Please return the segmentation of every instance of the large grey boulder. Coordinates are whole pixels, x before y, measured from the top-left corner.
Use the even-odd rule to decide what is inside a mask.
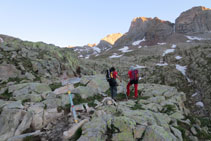
[[[86,85],[97,90],[100,92],[105,92],[109,89],[109,85],[107,81],[106,80],[105,75],[95,75],[94,78]]]
[[[105,136],[105,134],[107,130],[107,123],[106,125],[107,118],[106,120],[107,116],[105,115],[104,114],[104,118],[98,117],[99,118],[94,118],[89,122],[85,124],[82,128],[83,132],[82,131],[82,136],[77,140],[80,141],[91,141],[102,140],[106,140],[107,136]]]
[[[55,93],[56,95],[63,94],[67,94],[68,91],[72,91],[74,88],[75,87],[71,84],[69,84],[67,85],[56,89],[52,92]]]
[[[33,114],[32,123],[31,125],[33,129],[38,130],[42,128],[43,126],[43,120],[44,108],[44,104],[39,104],[39,103],[34,105],[30,107],[29,107],[28,111],[32,112]]]
[[[25,111],[18,109],[5,109],[1,112],[0,121],[0,139],[4,141],[5,140],[6,140],[11,137],[14,136],[15,132],[19,125],[24,115]]]
[[[150,125],[152,126],[148,126],[146,129],[145,134],[143,140],[144,141],[154,141],[152,140],[161,141],[175,141],[178,139],[170,132],[169,132],[162,127],[157,125]]]
[[[192,33],[196,33],[207,32],[211,30],[211,9],[200,6],[201,7],[194,7],[182,13],[176,20],[175,26],[176,32],[181,33],[186,33],[184,34]]]
[[[16,130],[14,135],[17,136],[15,135],[20,135],[20,134],[24,132],[22,131],[24,131],[29,128],[30,128],[31,122],[32,124],[32,119],[33,115],[32,112],[26,112],[22,120],[22,121]]]
[[[79,94],[81,97],[82,98],[84,99],[89,97],[93,97],[93,96],[98,94],[98,91],[92,87],[86,86],[87,87],[83,86],[80,86],[72,90],[72,93],[75,94]]]
[[[25,107],[23,106],[21,101],[10,101],[10,103],[9,103],[3,107],[5,108],[3,109],[22,109]]]
[[[49,123],[57,119],[63,115],[64,115],[64,111],[59,112],[58,113],[57,108],[53,108],[51,109],[47,109],[44,111],[43,120],[43,126],[45,126]]]
[[[14,65],[10,64],[1,64],[0,67],[0,81],[8,81],[9,78],[15,78],[19,76],[20,75],[20,71],[18,70],[17,69]]]
[[[45,94],[51,92],[51,88],[46,84],[42,83],[24,83],[22,84],[18,84],[9,86],[8,88],[8,92],[11,93],[12,93],[13,97],[21,100],[28,99],[29,99],[36,102],[37,101],[39,101],[41,97],[39,95],[36,99],[34,96],[29,96],[27,95],[34,94],[39,94],[37,95]]]

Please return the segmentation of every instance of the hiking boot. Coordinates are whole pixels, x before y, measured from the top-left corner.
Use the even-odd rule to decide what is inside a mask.
[[[139,97],[133,96],[134,99],[137,99]]]

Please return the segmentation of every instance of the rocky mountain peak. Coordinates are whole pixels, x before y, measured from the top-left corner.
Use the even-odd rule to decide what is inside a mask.
[[[172,22],[162,20],[156,17],[152,18],[141,17],[137,17],[132,20],[131,25],[128,32],[118,40],[116,42],[114,46],[114,47],[119,46],[131,45],[134,41],[141,40],[145,38],[146,40],[145,44],[146,43],[148,45],[152,45],[157,43],[158,42],[164,41],[167,37],[173,33],[173,23],[170,23]]]
[[[110,34],[105,37],[102,39],[100,40],[103,40],[113,45],[117,39],[118,39],[124,34],[118,33],[112,33],[114,34]]]
[[[92,47],[96,46],[96,43],[92,44],[88,43],[86,46]]]
[[[176,23],[176,32],[181,33],[186,33],[184,34],[193,33],[206,32],[211,30],[211,10],[210,8],[202,7],[204,6],[200,6],[198,7],[194,7],[182,13],[181,14],[176,20],[175,25]]]

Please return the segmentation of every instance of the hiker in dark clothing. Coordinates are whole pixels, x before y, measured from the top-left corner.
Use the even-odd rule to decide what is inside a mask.
[[[77,76],[80,77],[81,77],[81,69],[79,65],[76,70]]]
[[[113,67],[112,66],[108,73],[106,74],[108,75],[107,78],[108,81],[110,86],[111,95],[112,99],[117,100],[115,98],[117,94],[117,85],[116,78],[118,78],[120,82],[122,82],[119,76],[118,75],[118,74],[115,68]]]

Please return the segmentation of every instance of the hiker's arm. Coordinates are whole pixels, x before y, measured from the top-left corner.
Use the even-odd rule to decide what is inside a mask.
[[[118,78],[120,82],[122,82],[119,76],[117,74],[117,78]]]

